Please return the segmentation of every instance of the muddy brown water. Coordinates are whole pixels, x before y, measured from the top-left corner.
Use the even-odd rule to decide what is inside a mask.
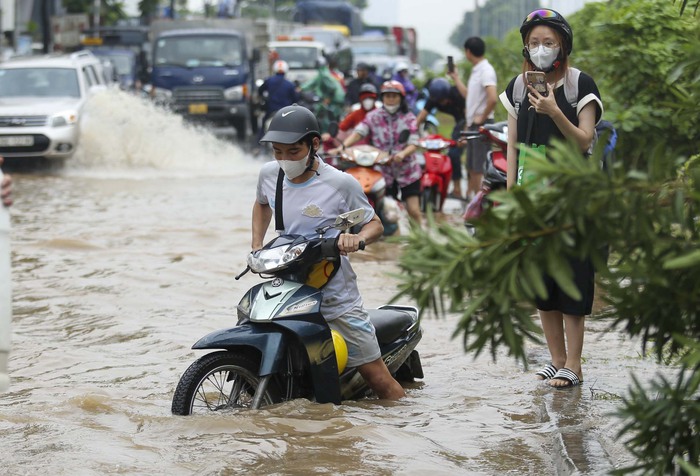
[[[459,315],[423,319],[424,337],[419,346],[426,378],[408,387],[406,399],[396,403],[367,399],[338,406],[299,400],[260,410],[192,417],[172,417],[169,403],[180,375],[200,353],[189,348],[201,335],[234,324],[235,306],[245,290],[259,281],[253,274],[233,280],[243,268],[250,241],[250,214],[257,173],[262,161],[204,131],[189,129],[180,120],[126,95],[110,93],[92,100],[80,153],[60,170],[15,172],[16,205],[12,207],[13,287],[13,317],[10,391],[0,396],[0,473],[11,475],[35,474],[80,475],[122,474],[217,475],[248,474],[282,475],[601,474],[631,461],[621,442],[614,439],[621,422],[611,415],[630,382],[630,370],[646,381],[659,369],[639,356],[639,344],[607,329],[607,321],[589,318],[584,353],[585,382],[580,389],[555,391],[532,379],[533,370],[548,361],[543,345],[529,344],[529,371],[500,352],[495,362],[487,355],[476,358],[463,352],[461,337],[453,338]],[[367,307],[382,305],[396,292],[396,244],[380,243],[353,257]],[[458,216],[460,203],[448,203],[447,213]]]

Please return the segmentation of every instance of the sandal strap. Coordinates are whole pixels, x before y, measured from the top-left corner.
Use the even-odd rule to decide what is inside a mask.
[[[550,379],[554,377],[558,370],[557,368],[552,365],[554,364],[549,363],[544,367],[540,370],[535,373],[535,375],[541,376],[545,378],[546,379]]]
[[[567,368],[563,368],[558,370],[552,378],[555,379],[560,379],[569,381],[573,386],[578,385],[581,383],[577,374],[571,370]]]

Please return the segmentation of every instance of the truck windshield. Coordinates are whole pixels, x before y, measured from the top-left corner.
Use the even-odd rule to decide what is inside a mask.
[[[313,69],[317,68],[317,61],[320,55],[319,50],[313,47],[293,47],[289,46],[279,47],[278,45],[275,49],[279,55],[279,58],[287,62],[290,69]]]
[[[186,67],[211,66],[240,66],[242,62],[242,42],[239,37],[218,35],[214,36],[198,35],[161,38],[156,42],[155,53],[155,66],[175,65]]]
[[[0,69],[0,97],[71,97],[80,98],[80,91],[76,69],[71,68],[15,68],[11,69]]]

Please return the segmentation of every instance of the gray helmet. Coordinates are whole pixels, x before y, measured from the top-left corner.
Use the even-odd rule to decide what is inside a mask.
[[[293,144],[299,142],[308,135],[312,135],[320,138],[321,136],[317,119],[311,111],[305,107],[294,104],[293,105],[284,107],[276,112],[271,121],[268,129],[264,136],[260,139],[260,142],[276,142],[286,144]]]

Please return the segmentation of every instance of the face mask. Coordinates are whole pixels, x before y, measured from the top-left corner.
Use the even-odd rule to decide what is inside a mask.
[[[386,111],[390,114],[395,114],[398,110],[400,106],[400,105],[396,104],[398,105],[385,105],[383,106]]]
[[[367,111],[371,110],[374,106],[375,100],[371,98],[367,98],[367,99],[362,100],[361,104],[362,104],[363,109],[365,109]]]
[[[540,70],[545,70],[550,68],[559,55],[560,47],[552,48],[548,48],[542,45],[537,48],[529,49],[530,61]]]
[[[307,160],[300,160],[296,161],[290,160],[277,160],[278,163],[285,174],[289,179],[293,179],[303,174],[306,169],[307,165]]]

